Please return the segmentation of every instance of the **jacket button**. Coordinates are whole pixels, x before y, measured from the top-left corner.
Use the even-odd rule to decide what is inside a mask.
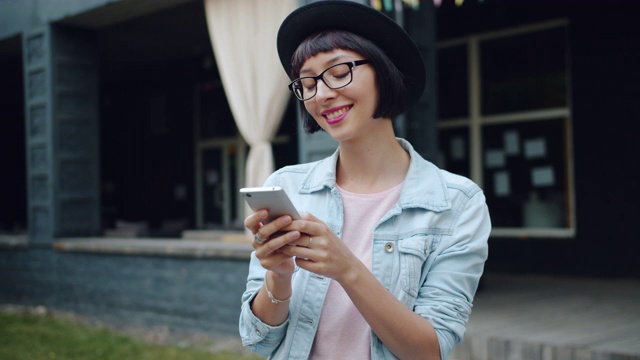
[[[389,253],[392,253],[394,250],[394,244],[391,242],[387,242],[385,245],[385,251]]]

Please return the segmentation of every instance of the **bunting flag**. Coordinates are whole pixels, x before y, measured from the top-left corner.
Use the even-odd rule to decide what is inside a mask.
[[[415,10],[419,9],[420,0],[370,0],[370,6],[374,8],[379,11],[385,10],[390,12],[395,10],[397,12],[402,11],[402,2]],[[433,0],[436,1],[442,1],[440,0]]]
[[[394,11],[398,12],[402,11],[402,3],[403,3],[414,10],[418,10],[420,6],[420,0],[370,0],[370,6],[374,8],[379,11],[385,10],[389,12]],[[462,6],[465,0],[454,0],[455,5],[458,7]],[[432,0],[435,6],[436,7],[440,7],[443,0]],[[477,0],[478,3],[483,3],[485,0]]]
[[[419,9],[420,1],[421,0],[401,0],[410,7],[415,10],[417,10]],[[440,1],[438,0],[434,0],[434,4],[436,1]]]

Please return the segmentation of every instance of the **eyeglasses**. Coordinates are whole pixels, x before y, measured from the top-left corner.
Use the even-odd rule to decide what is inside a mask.
[[[352,69],[357,66],[369,63],[371,62],[368,60],[360,60],[336,64],[324,70],[323,72],[316,76],[304,77],[299,78],[291,82],[288,87],[300,101],[305,101],[311,99],[317,94],[317,81],[321,79],[328,88],[335,89],[339,89],[345,87],[351,83],[353,78]]]

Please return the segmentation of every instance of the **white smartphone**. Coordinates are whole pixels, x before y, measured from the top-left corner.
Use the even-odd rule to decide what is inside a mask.
[[[255,187],[251,188],[244,188],[240,189],[240,192],[243,196],[252,210],[257,211],[261,209],[265,209],[269,211],[269,216],[263,223],[265,224],[283,215],[290,215],[294,219],[300,219],[300,216],[284,190],[279,187]]]

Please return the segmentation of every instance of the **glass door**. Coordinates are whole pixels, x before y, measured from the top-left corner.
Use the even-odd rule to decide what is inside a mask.
[[[201,229],[228,229],[242,227],[240,215],[242,207],[237,194],[243,177],[246,146],[241,139],[218,139],[210,141],[201,142],[198,146],[196,174],[197,200],[196,198],[197,227]]]
[[[202,84],[196,87],[194,93],[195,135],[195,151],[196,225],[198,229],[227,229],[242,228],[242,220],[243,201],[237,192],[243,183],[247,146],[239,134],[225,96],[222,85],[219,81]]]

